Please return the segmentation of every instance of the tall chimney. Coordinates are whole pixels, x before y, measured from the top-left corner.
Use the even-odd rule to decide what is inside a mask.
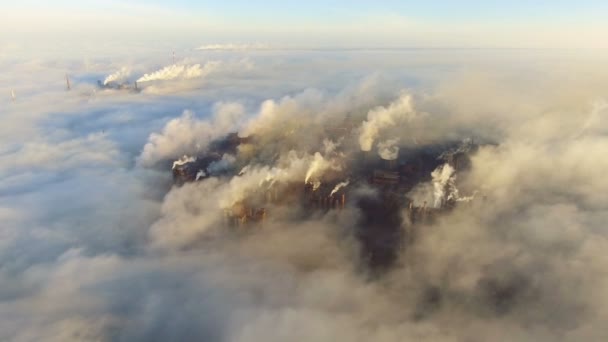
[[[421,219],[422,221],[426,221],[427,213],[427,201],[424,201],[423,207],[422,208]]]
[[[69,78],[67,72],[65,76],[66,80],[66,84],[68,92],[70,89],[71,91],[71,87]]]
[[[343,209],[345,208],[345,195],[344,192],[341,196],[341,204],[340,208]]]
[[[11,89],[11,93],[12,101],[15,101],[16,99],[16,95],[14,89]]]
[[[138,88],[138,84],[136,80],[134,83],[135,90],[138,91],[139,89]]]

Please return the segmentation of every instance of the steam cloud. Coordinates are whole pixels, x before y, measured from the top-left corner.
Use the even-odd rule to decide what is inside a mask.
[[[341,189],[347,187],[349,183],[349,181],[343,181],[345,182],[338,183],[334,188],[330,194],[330,197],[334,195],[336,193]]]
[[[335,160],[328,160],[323,157],[319,152],[316,152],[313,157],[313,159],[307,172],[305,177],[304,182],[307,183],[314,177],[319,175],[323,173],[329,169],[339,170],[341,167],[337,164]]]
[[[169,121],[164,128],[162,134],[155,133],[150,135],[148,143],[144,146],[143,151],[137,160],[141,165],[150,166],[163,161],[173,160],[183,155],[194,155],[199,152],[203,151],[212,140],[226,134],[237,127],[239,119],[243,117],[244,113],[244,107],[237,103],[218,103],[214,109],[214,120],[211,122],[196,119],[193,112],[189,111],[185,111],[181,117]]]
[[[448,164],[444,164],[436,169],[431,173],[434,189],[434,205],[437,209],[442,205],[444,201],[454,196],[456,190],[454,185],[455,181],[454,168]]]
[[[106,85],[113,82],[122,82],[126,80],[131,74],[131,70],[130,69],[126,67],[122,67],[122,68],[115,72],[109,75],[104,79],[103,84]]]
[[[8,102],[0,139],[0,341],[167,341],[190,340],[221,341],[605,341],[608,337],[604,324],[608,319],[607,233],[604,228],[608,215],[607,140],[608,76],[600,66],[591,71],[574,60],[570,70],[560,63],[535,63],[504,67],[504,57],[485,56],[481,72],[456,64],[467,57],[454,50],[441,59],[431,50],[425,58],[378,53],[335,60],[315,55],[303,75],[300,52],[266,56],[255,61],[262,72],[221,84],[214,91],[171,95],[88,95],[88,88],[77,84],[71,92],[53,89],[20,90],[19,101]],[[387,235],[373,242],[396,247],[395,262],[381,272],[371,268],[362,235],[385,230],[385,217],[367,217],[363,207],[380,201],[382,195],[363,180],[351,177],[373,150],[407,174],[418,175],[423,181],[406,193],[397,192],[394,197],[413,199],[415,207],[427,200],[429,217],[444,201],[464,202],[420,225],[411,220],[407,205],[396,209],[400,237]],[[348,193],[346,208],[304,216],[300,207],[282,205],[282,196],[268,206],[268,216],[262,227],[227,229],[226,214],[258,196],[273,196],[289,183],[312,183],[327,194]],[[217,155],[205,170],[197,170],[197,181],[177,186],[171,185],[171,169],[213,152],[214,142],[235,131],[243,141],[234,152]],[[36,64],[14,64],[7,78],[33,84],[54,84],[55,62]],[[204,64],[170,66],[143,77],[180,80],[203,71]],[[460,167],[435,156],[456,143],[471,159]],[[374,72],[379,65],[394,65],[405,72],[386,78],[374,76],[360,80],[361,74]],[[403,155],[435,165],[399,164]],[[432,85],[420,90],[408,83],[413,77]],[[546,69],[531,76],[524,73],[541,65]],[[465,139],[471,136],[480,144],[475,150]],[[444,63],[459,71],[443,75]]]
[[[394,160],[398,158],[399,148],[397,145],[399,139],[391,139],[378,143],[378,152],[382,159],[389,160]]]
[[[369,111],[366,121],[361,124],[361,132],[359,138],[359,143],[362,151],[370,151],[375,140],[380,135],[382,130],[395,126],[399,122],[411,119],[416,115],[413,107],[411,95],[407,94],[403,94],[394,102],[387,107],[379,107]]]
[[[176,64],[170,65],[151,73],[146,74],[138,79],[137,82],[145,82],[163,80],[186,79],[191,79],[203,77],[218,70],[222,67],[222,62],[218,61],[210,61],[202,65],[200,64],[188,65]]]

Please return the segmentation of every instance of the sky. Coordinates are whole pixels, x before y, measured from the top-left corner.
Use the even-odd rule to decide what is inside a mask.
[[[603,1],[486,1],[471,0],[459,1],[305,1],[191,1],[187,0],[171,1],[82,1],[64,0],[51,2],[31,0],[4,3],[1,24],[4,32],[11,32],[18,37],[21,32],[47,36],[80,36],[85,34],[99,36],[120,33],[141,37],[157,33],[171,37],[198,37],[207,43],[256,41],[269,44],[314,47],[448,47],[555,48],[606,48],[604,38],[608,32],[604,19],[608,13],[608,4]]]

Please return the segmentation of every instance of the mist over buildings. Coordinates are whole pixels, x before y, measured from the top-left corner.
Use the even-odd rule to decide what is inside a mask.
[[[500,340],[533,341],[599,341],[608,339],[607,255],[608,183],[606,176],[608,75],[594,59],[558,55],[559,51],[448,50],[350,51],[272,50],[257,44],[193,44],[190,49],[167,50],[163,56],[154,49],[128,57],[110,52],[67,60],[49,56],[24,60],[1,57],[0,110],[0,133],[0,339],[10,341],[286,341],[475,341]],[[427,205],[429,212],[451,201],[455,206],[423,224],[413,224],[405,201],[384,220],[398,223],[399,242],[385,241],[395,252],[387,266],[376,270],[362,236],[385,225],[366,216],[365,208],[376,206],[384,192],[357,177],[359,170],[372,164],[374,168],[402,168],[401,158],[423,149],[455,152],[467,150],[467,167],[458,168],[442,159],[399,199],[410,198],[413,209]],[[172,168],[204,157],[234,131],[242,142],[231,152],[218,155],[193,182],[173,184]],[[247,201],[257,203],[270,197],[263,222],[235,229],[226,223],[226,212]],[[328,209],[308,212],[304,205],[286,205],[289,191],[275,199],[271,198],[293,185],[302,191],[327,192],[334,202],[314,202]],[[65,73],[71,81],[71,91],[65,90]]]

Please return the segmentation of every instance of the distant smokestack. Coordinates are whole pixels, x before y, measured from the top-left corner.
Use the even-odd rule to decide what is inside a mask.
[[[423,207],[422,208],[421,219],[422,221],[426,221],[427,213],[427,201],[424,201]]]
[[[343,209],[345,208],[345,195],[344,192],[341,196],[341,203],[340,208]]]
[[[14,89],[11,89],[11,95],[12,101],[15,101],[16,99],[16,95]]]
[[[68,92],[70,90],[71,90],[70,80],[69,79],[68,74],[65,75],[66,80],[66,84]]]
[[[173,64],[175,64],[175,52],[174,50],[172,56]]]
[[[138,84],[136,80],[134,83],[135,90],[137,91],[138,89]]]

